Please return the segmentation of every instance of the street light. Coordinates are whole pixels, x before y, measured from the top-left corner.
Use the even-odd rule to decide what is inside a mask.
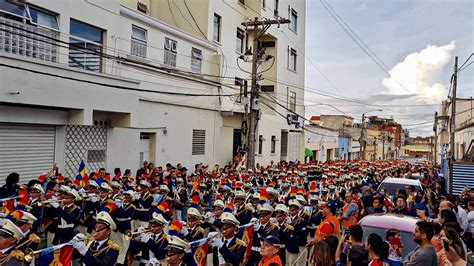
[[[360,153],[362,157],[362,161],[366,159],[365,152],[366,141],[365,140],[365,114],[366,114],[373,111],[380,111],[378,112],[384,111],[381,109],[372,109],[362,114],[361,128],[360,145]]]

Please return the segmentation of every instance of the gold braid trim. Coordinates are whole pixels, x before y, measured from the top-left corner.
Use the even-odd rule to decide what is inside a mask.
[[[32,233],[31,235],[30,233],[29,240],[35,243],[39,243],[41,242],[41,238],[34,233]]]
[[[22,261],[24,260],[24,256],[25,256],[23,252],[19,250],[12,250],[10,254],[11,257],[15,257],[18,260]]]

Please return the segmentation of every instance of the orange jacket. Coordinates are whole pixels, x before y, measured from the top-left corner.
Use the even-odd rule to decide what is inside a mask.
[[[280,258],[277,254],[275,254],[269,258],[265,259],[266,258],[262,258],[259,263],[258,266],[267,266],[274,265],[283,266],[283,264]]]
[[[340,229],[340,225],[339,221],[336,216],[333,215],[324,219],[321,223],[317,228],[315,232],[315,237],[321,239],[319,240],[323,240],[327,237],[326,236],[331,234],[336,236],[339,235]]]

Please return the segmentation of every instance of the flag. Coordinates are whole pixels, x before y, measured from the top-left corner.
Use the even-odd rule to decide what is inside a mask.
[[[28,205],[30,199],[29,196],[28,192],[25,186],[20,190],[19,195],[19,201],[17,207],[18,210],[26,210],[26,206]]]
[[[246,244],[246,250],[244,256],[242,265],[246,265],[250,257],[251,253],[251,249],[253,245],[254,233],[254,224],[250,223],[242,226],[240,226],[238,236],[240,236],[241,240],[245,242]]]
[[[205,238],[191,243],[191,256],[192,254],[191,266],[205,266],[206,264],[208,251],[209,249],[208,238]]]
[[[39,266],[57,265],[70,266],[72,265],[72,259],[73,247],[70,245],[61,245],[58,247],[59,246],[54,247],[46,248],[41,251],[39,259]]]
[[[82,159],[78,169],[78,175],[77,175],[75,180],[74,183],[76,186],[86,187],[88,183],[89,177],[87,171],[86,166],[83,160]]]
[[[178,220],[174,220],[176,221],[173,221],[169,228],[169,230],[168,234],[171,236],[175,236],[179,237],[180,231],[182,230],[183,226],[183,224]]]

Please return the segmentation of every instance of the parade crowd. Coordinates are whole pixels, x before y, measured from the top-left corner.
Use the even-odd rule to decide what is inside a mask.
[[[193,169],[187,169],[179,164],[162,167],[146,161],[136,173],[116,167],[110,174],[104,167],[95,172],[87,173],[82,164],[76,177],[64,177],[57,166],[26,184],[22,182],[21,171],[6,176],[6,184],[0,188],[1,209],[0,246],[0,265],[44,265],[39,257],[48,252],[33,252],[48,246],[58,251],[69,246],[72,255],[67,258],[75,265],[300,265],[330,266],[335,265],[418,265],[422,266],[449,265],[468,265],[474,248],[474,188],[466,188],[461,195],[454,195],[446,192],[444,179],[438,166],[427,162],[413,164],[400,160],[370,161],[338,161],[305,163],[283,162],[248,167],[232,162],[224,166],[195,165]],[[385,234],[365,233],[358,221],[369,215],[383,215],[387,213],[416,217],[415,231],[408,238],[390,224],[384,224]],[[406,185],[394,193],[377,188],[386,177],[419,179],[424,189]],[[67,255],[53,251],[50,265],[62,265]],[[408,239],[418,245],[410,251],[404,244]]]

